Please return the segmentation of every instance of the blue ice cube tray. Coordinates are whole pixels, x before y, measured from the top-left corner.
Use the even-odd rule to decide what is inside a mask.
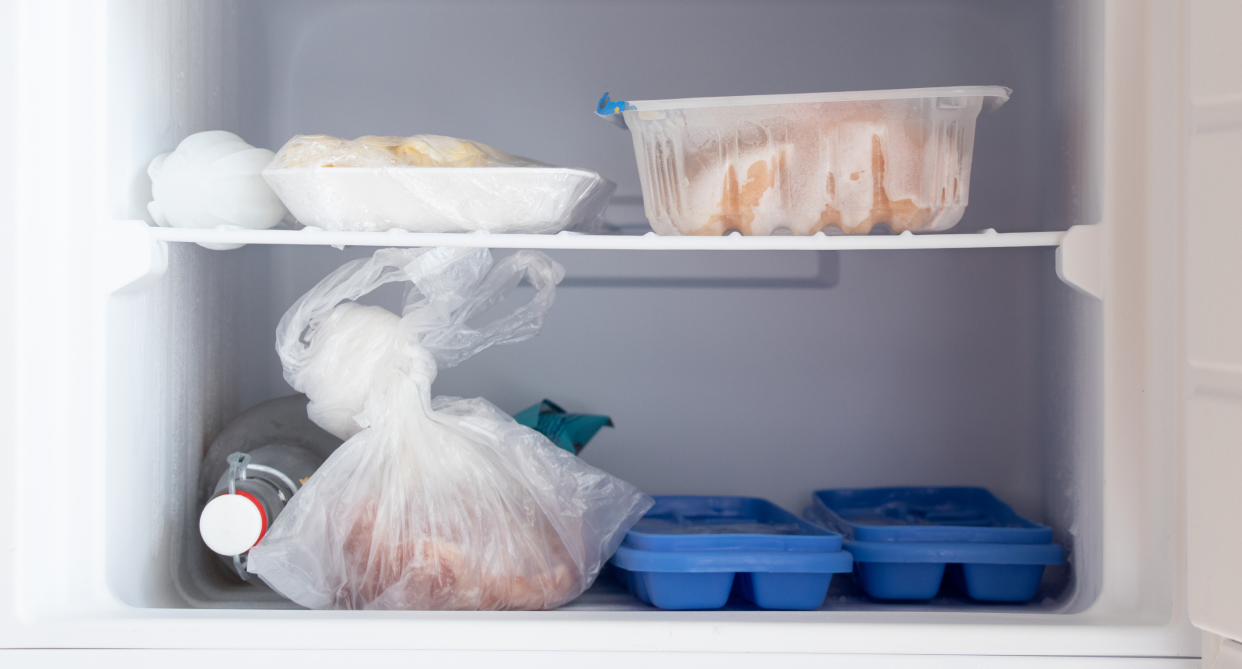
[[[1052,529],[1023,518],[985,489],[965,487],[903,487],[853,490],[818,490],[803,516],[844,536],[843,547],[854,556],[854,582],[873,598],[899,600],[927,600],[937,595],[946,572],[962,593],[979,601],[1023,602],[1035,597],[1045,566],[1063,564],[1063,549],[1052,542]]]
[[[628,532],[610,563],[616,576],[642,601],[665,610],[712,609],[724,607],[732,591],[763,609],[808,610],[822,606],[834,573],[850,572],[852,557],[842,549],[842,535],[816,526],[763,499],[736,497],[658,496],[652,509]]]

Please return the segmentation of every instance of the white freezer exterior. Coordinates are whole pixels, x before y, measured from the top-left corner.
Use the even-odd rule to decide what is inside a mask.
[[[230,399],[199,392],[218,387],[207,354],[247,324],[209,322],[195,305],[168,301],[199,283],[245,281],[256,268],[176,242],[165,248],[106,224],[116,184],[109,143],[129,146],[134,156],[154,156],[168,137],[113,135],[109,91],[132,85],[110,60],[128,48],[161,55],[149,67],[164,68],[168,88],[132,94],[162,97],[168,116],[144,120],[175,136],[226,122],[219,99],[181,95],[179,78],[212,76],[232,48],[173,36],[227,19],[230,3],[150,3],[142,7],[144,20],[167,22],[167,44],[117,44],[125,35],[109,28],[114,17],[105,2],[10,0],[0,6],[0,311],[9,315],[0,339],[0,648],[96,650],[9,651],[7,666],[56,662],[205,664],[252,659],[249,649],[312,666],[340,665],[347,649],[367,649],[377,660],[461,662],[469,651],[481,662],[610,666],[635,659],[608,653],[637,652],[654,667],[686,663],[686,654],[727,667],[755,661],[716,653],[772,653],[764,665],[819,666],[828,656],[842,666],[1197,666],[1202,640],[1191,620],[1219,634],[1237,634],[1237,623],[1194,604],[1188,593],[1186,431],[1184,362],[1188,336],[1192,360],[1204,360],[1181,318],[1237,317],[1237,303],[1199,305],[1183,297],[1201,281],[1188,263],[1196,251],[1195,191],[1187,188],[1187,154],[1192,176],[1200,154],[1187,150],[1189,37],[1221,8],[1208,3],[1109,0],[1100,4],[1100,48],[1105,84],[1098,101],[1103,125],[1100,244],[1097,258],[1075,246],[1072,274],[1102,295],[1103,445],[1098,466],[1101,517],[1081,519],[1098,528],[1100,571],[1087,607],[1067,612],[828,610],[809,612],[666,612],[568,609],[542,613],[333,612],[180,608],[155,576],[129,566],[168,559],[148,552],[168,543],[152,541],[171,491],[139,489],[133,481],[159,482],[183,463],[142,452],[159,444],[116,444],[141,430],[124,400],[139,396],[175,417],[188,407],[221,406]],[[155,389],[143,385],[161,345],[178,346],[187,354],[181,383]],[[199,422],[172,419],[160,428],[180,436],[215,434],[222,410],[183,412]],[[163,261],[173,268],[157,286],[108,299],[111,291],[159,270]],[[116,315],[139,315],[163,298],[170,311],[154,330]],[[122,533],[107,498],[151,514]],[[137,353],[120,365],[109,359],[109,341],[134,336]],[[177,649],[218,649],[187,659]],[[1190,248],[1186,245],[1186,207],[1190,206]],[[1236,364],[1236,360],[1208,357],[1207,363]],[[498,659],[498,651],[527,651]],[[183,338],[165,344],[160,333]]]
[[[1184,248],[1186,302],[1184,306],[1187,410],[1184,417],[1187,443],[1189,611],[1192,623],[1208,632],[1203,659],[1221,667],[1242,667],[1242,576],[1237,568],[1242,549],[1238,533],[1220,529],[1234,526],[1242,507],[1237,478],[1242,471],[1242,302],[1242,265],[1239,261],[1242,234],[1237,215],[1229,209],[1224,192],[1235,191],[1242,182],[1242,160],[1238,157],[1242,139],[1242,47],[1227,28],[1242,23],[1242,6],[1229,2],[1200,2],[1192,10],[1188,34],[1190,134],[1186,150],[1186,218]]]

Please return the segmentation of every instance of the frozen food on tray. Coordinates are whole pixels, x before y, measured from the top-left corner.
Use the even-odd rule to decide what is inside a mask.
[[[628,128],[632,133],[647,217],[656,232],[663,235],[721,235],[736,231],[746,235],[837,233],[864,234],[883,223],[896,232],[945,230],[957,224],[967,207],[976,117],[984,107],[995,108],[1009,99],[1010,89],[994,86],[615,102],[606,93],[597,106],[597,113]]]
[[[595,173],[580,169],[557,167],[513,155],[478,142],[437,135],[398,137],[365,136],[351,141],[325,135],[298,135],[286,143],[263,172],[263,176],[296,218],[304,225],[339,231],[381,231],[397,229],[419,232],[549,233],[567,229],[588,230],[598,221],[616,185]]]

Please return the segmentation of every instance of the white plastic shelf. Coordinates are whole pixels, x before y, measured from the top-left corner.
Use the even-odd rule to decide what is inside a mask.
[[[567,232],[550,235],[468,233],[452,234],[394,232],[333,232],[310,228],[299,230],[252,230],[236,228],[194,229],[152,227],[142,220],[112,220],[113,233],[109,236],[111,267],[108,280],[100,284],[108,293],[142,288],[159,279],[167,269],[169,242],[201,243],[212,246],[235,246],[244,244],[387,247],[418,247],[441,246],[534,249],[665,250],[711,250],[730,251],[763,250],[872,250],[1057,247],[1057,274],[1068,284],[1101,299],[1099,226],[1074,226],[1068,231],[999,233],[991,229],[978,233],[956,233],[849,236],[832,235],[747,237],[735,234],[723,237],[636,235],[595,235]]]
[[[991,229],[971,234],[912,234],[851,236],[818,234],[810,236],[744,236],[737,234],[719,237],[693,236],[659,236],[652,233],[637,236],[615,235],[595,235],[567,232],[550,235],[520,234],[374,232],[337,232],[308,228],[301,230],[270,230],[151,228],[155,241],[219,244],[317,245],[344,246],[411,247],[438,246],[539,249],[674,250],[877,250],[1021,247],[1054,247],[1060,245],[1065,232],[998,233]]]

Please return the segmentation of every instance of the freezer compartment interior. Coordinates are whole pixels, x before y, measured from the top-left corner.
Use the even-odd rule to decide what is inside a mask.
[[[570,271],[543,333],[534,340],[488,351],[437,377],[434,393],[487,398],[511,414],[547,397],[571,410],[612,415],[618,426],[597,436],[582,457],[654,494],[713,494],[763,497],[798,512],[819,488],[903,485],[987,486],[1025,517],[1051,526],[1068,555],[1066,567],[1050,568],[1033,603],[987,611],[1076,612],[1090,606],[1100,588],[1101,325],[1099,304],[1057,280],[1051,248],[879,252],[555,252]],[[114,1],[111,11],[116,77],[111,211],[116,218],[145,217],[145,163],[193,131],[222,128],[274,150],[296,132],[345,136],[431,132],[470,138],[543,161],[595,170],[619,185],[605,221],[613,232],[645,232],[638,176],[629,136],[591,113],[602,88],[653,98],[1000,83],[1016,90],[1007,105],[978,126],[971,199],[959,232],[1059,230],[1097,220],[1091,116],[1095,107],[1086,35],[1094,5],[1051,2],[630,3],[498,3],[244,2],[171,4]],[[134,607],[284,607],[279,596],[236,582],[198,542],[196,486],[202,454],[229,420],[257,402],[286,394],[272,335],[284,309],[330,270],[370,249],[254,246],[224,253],[172,243],[168,271],[153,288],[110,297],[108,355],[107,583],[116,598]],[[917,605],[879,604],[837,577],[825,609],[916,611],[979,609],[952,596]],[[613,581],[603,580],[569,609],[646,609]],[[623,50],[599,48],[600,34],[628,46]],[[392,307],[399,298],[395,288],[373,300]],[[741,32],[754,49],[718,37]],[[441,28],[464,25],[469,39]]]
[[[1040,595],[1028,608],[1061,612],[1089,602],[1098,566],[1098,414],[1097,306],[1054,278],[1052,249],[816,253],[810,252],[557,252],[570,274],[540,335],[526,342],[495,348],[439,374],[432,392],[463,397],[484,396],[511,414],[548,397],[572,410],[611,415],[618,426],[598,434],[580,457],[655,494],[710,494],[764,497],[794,512],[809,504],[815,489],[901,485],[972,485],[988,487],[1025,517],[1051,526],[1070,557],[1066,567],[1049,567]],[[199,460],[229,419],[262,400],[289,394],[273,345],[275,325],[287,307],[332,268],[371,249],[252,247],[223,253],[173,244],[169,272],[153,290],[112,297],[110,415],[116,420],[109,448],[109,530],[119,548],[109,556],[110,583],[118,596],[135,606],[284,606],[279,597],[237,581],[206,549],[197,535]],[[839,576],[828,607],[875,607]],[[725,279],[681,283],[671,270],[693,264],[713,266]],[[649,284],[607,275],[610,260],[625,270],[645,266]],[[393,288],[368,300],[396,310],[401,293]],[[950,598],[921,608],[964,606]],[[579,606],[609,590],[590,592]]]

